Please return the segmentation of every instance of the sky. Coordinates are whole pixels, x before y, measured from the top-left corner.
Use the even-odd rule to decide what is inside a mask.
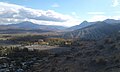
[[[120,0],[0,0],[0,24],[6,24],[17,23],[25,21],[29,21],[34,23],[46,25],[53,25],[68,26],[68,27],[80,24],[82,22],[85,20],[90,22],[97,21],[102,21],[109,18],[110,19],[114,19],[119,20],[120,18]]]

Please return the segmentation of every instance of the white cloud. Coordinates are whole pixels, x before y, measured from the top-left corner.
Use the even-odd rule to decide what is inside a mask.
[[[116,16],[111,16],[111,20],[112,19],[120,20],[120,15]]]
[[[57,8],[57,7],[61,7],[56,3],[55,3],[51,6]]]
[[[25,7],[12,4],[4,3],[0,3],[0,9],[1,7],[2,11],[0,11],[0,17],[5,18],[15,18],[20,19],[18,18],[22,19],[20,18],[25,19],[23,18],[33,19],[40,20],[51,21],[62,22],[67,21],[70,17],[69,16],[58,13],[52,10],[45,11],[41,10],[37,10],[29,8],[27,8]]]
[[[91,17],[88,21],[92,22],[97,21],[102,21],[106,19],[107,19],[107,17],[103,15],[95,15]]]
[[[89,12],[86,14],[95,15],[101,15],[106,13],[104,12]]]
[[[87,20],[90,22],[98,21],[102,21],[106,19],[113,19],[120,20],[120,16],[111,16],[99,15],[95,15],[93,16],[89,19]]]
[[[79,23],[79,20],[75,18],[73,18],[73,17],[69,15],[65,15],[54,11],[52,10],[46,10],[48,11],[41,10],[33,9],[18,5],[14,4],[7,3],[3,2],[0,2],[0,22],[1,20],[0,24],[15,23],[24,21],[28,20],[26,21],[31,21],[36,22],[40,24],[42,23],[46,24],[51,25],[55,24],[56,25],[71,26],[77,23],[78,21]]]
[[[45,21],[33,20],[34,19],[30,20],[31,22],[39,24],[40,22],[40,24],[51,25],[57,25],[55,24],[63,26],[68,26],[68,27],[80,24],[80,22],[83,22],[81,21],[76,19],[72,19],[66,22],[61,22],[63,23],[59,22],[55,22],[49,21]]]
[[[115,7],[119,5],[119,0],[113,0],[112,8],[113,7]]]

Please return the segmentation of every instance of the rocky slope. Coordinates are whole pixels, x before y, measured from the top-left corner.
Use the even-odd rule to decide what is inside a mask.
[[[120,30],[120,24],[110,24],[103,22],[97,22],[93,25],[91,25],[80,29],[69,32],[66,33],[62,35],[63,38],[72,39],[70,38],[74,39],[78,39],[93,40],[98,40],[106,37],[112,35]]]
[[[74,46],[69,50],[60,54],[53,54],[47,56],[49,57],[44,57],[44,58],[38,61],[38,63],[34,64],[32,68],[26,72],[119,72],[120,70],[120,47],[119,49],[120,45],[120,35],[117,36],[112,38],[107,38],[96,42],[92,41],[83,41],[79,42],[82,43],[76,47],[76,45],[74,48]]]

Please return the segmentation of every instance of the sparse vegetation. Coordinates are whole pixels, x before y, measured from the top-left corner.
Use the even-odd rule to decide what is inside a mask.
[[[96,39],[91,40],[87,39],[80,39],[75,38],[71,39],[66,39],[62,38],[58,35],[54,34],[4,34],[0,35],[0,71],[3,70],[5,70],[2,72],[14,72],[18,71],[25,72],[80,72],[78,71],[85,72],[109,72],[112,68],[113,70],[113,72],[115,72],[114,68],[119,68],[120,64],[120,33],[116,33],[115,36],[111,35],[100,40],[94,40]],[[92,36],[93,38],[97,38],[97,36]],[[87,38],[88,38],[92,35],[88,36]],[[85,33],[87,32],[85,31],[84,31]]]

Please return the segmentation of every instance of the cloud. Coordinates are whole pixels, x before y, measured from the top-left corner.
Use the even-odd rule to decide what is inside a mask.
[[[0,17],[5,18],[10,18],[25,19],[25,18],[32,19],[41,20],[50,21],[63,22],[68,20],[69,18],[69,16],[65,15],[63,15],[52,10],[42,11],[44,10],[37,10],[29,8],[27,8],[22,6],[11,4],[5,3],[1,2],[3,3],[0,3],[0,9],[2,9],[0,12]]]
[[[95,15],[101,15],[106,13],[104,12],[89,12],[86,14]]]
[[[0,22],[1,20],[0,24],[15,23],[24,21],[28,20],[26,21],[31,21],[36,22],[40,24],[42,23],[50,25],[51,24],[60,25],[61,23],[61,25],[65,24],[64,27],[65,25],[68,26],[66,25],[70,26],[75,24],[72,23],[75,23],[79,21],[79,20],[76,19],[69,15],[62,14],[54,11],[53,10],[49,10],[45,11],[44,10],[40,10],[29,8],[22,6],[14,4],[7,3],[3,2],[0,2]],[[68,23],[71,25],[66,24]]]
[[[115,7],[119,5],[119,0],[113,0],[112,8],[113,7]]]
[[[91,22],[98,21],[102,21],[106,19],[113,19],[120,20],[120,16],[119,15],[115,16],[111,16],[99,15],[95,15],[93,16],[89,19],[87,20]]]
[[[51,6],[56,8],[60,7],[57,3],[55,3]]]
[[[45,21],[33,20],[34,19],[30,20],[31,22],[39,24],[39,23],[42,24],[49,25],[53,25],[66,26],[68,27],[80,24],[82,21],[82,20],[77,19],[79,20],[76,19],[72,19],[66,22],[62,22],[61,24],[61,22],[57,22]]]
[[[87,20],[91,22],[98,21],[102,21],[108,18],[107,16],[101,15],[95,15],[93,16],[89,19]]]

